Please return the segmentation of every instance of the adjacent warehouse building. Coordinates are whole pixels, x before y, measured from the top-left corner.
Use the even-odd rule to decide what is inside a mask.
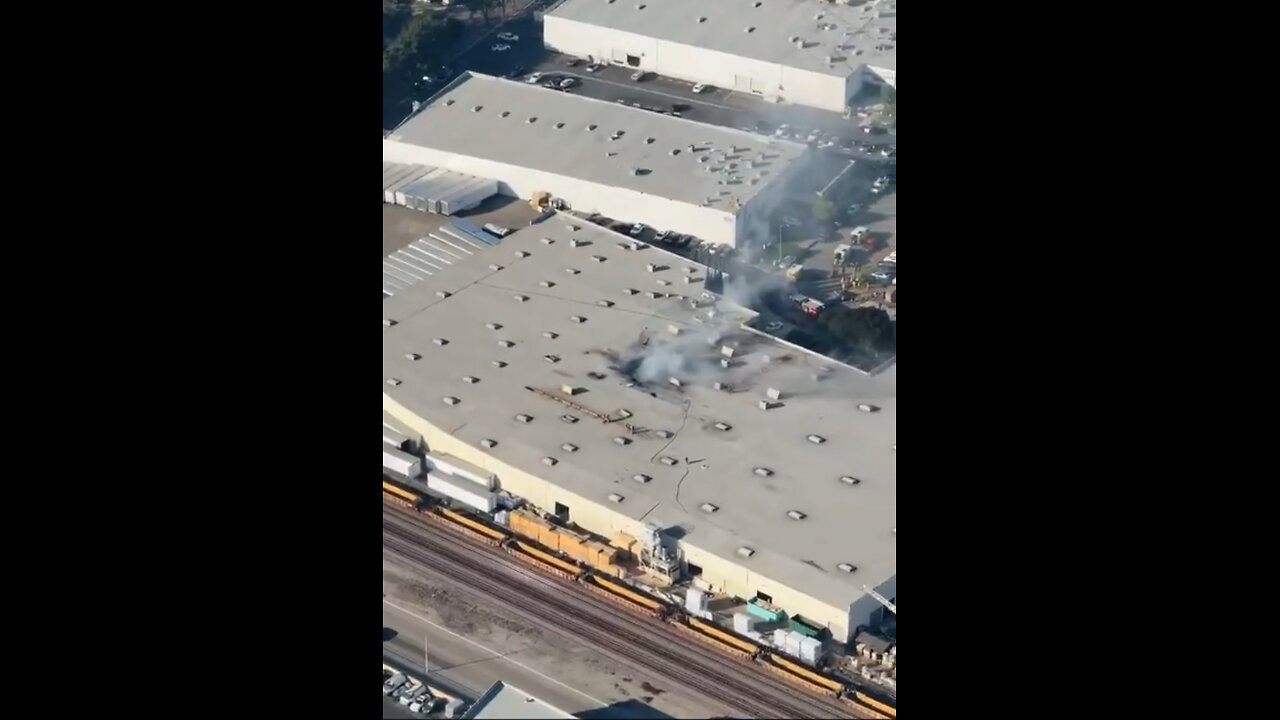
[[[803,167],[809,149],[800,144],[683,119],[488,76],[465,72],[383,141],[383,162],[425,166],[497,181],[498,192],[524,199],[543,191],[567,202],[573,210],[695,235],[706,241],[736,245],[756,234],[767,234],[767,216],[781,200],[788,180]]]
[[[896,0],[882,0],[852,4],[795,0],[568,0],[544,17],[544,43],[557,51],[601,62],[627,65],[671,77],[833,111],[842,111],[867,80],[896,85]]]
[[[384,414],[436,457],[456,458],[495,477],[498,489],[607,539],[624,533],[643,540],[656,525],[662,546],[677,553],[682,568],[712,590],[750,599],[757,596],[829,629],[840,642],[881,609],[864,587],[896,600],[896,384],[892,375],[871,377],[740,326],[752,314],[703,291],[703,266],[559,213],[384,301]]]

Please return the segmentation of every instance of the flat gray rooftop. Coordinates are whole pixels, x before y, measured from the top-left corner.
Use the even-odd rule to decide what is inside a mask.
[[[861,65],[896,70],[896,0],[880,0],[855,6],[819,3],[808,0],[697,0],[567,0],[549,15],[668,41],[845,78]],[[794,38],[804,41],[801,49]],[[829,65],[827,57],[837,58]]]
[[[509,235],[500,246],[482,251],[384,302],[384,317],[397,322],[384,330],[383,362],[386,396],[477,449],[484,438],[498,441],[489,454],[634,519],[682,529],[686,541],[831,604],[844,606],[896,573],[896,374],[868,376],[739,327],[751,313],[727,302],[703,299],[703,267],[650,246],[634,250],[628,238],[562,214]],[[572,409],[529,388],[565,399],[564,384],[579,388],[570,400],[584,409]],[[783,391],[775,406],[759,409],[770,388]],[[735,347],[732,368],[720,367],[723,346]],[[624,408],[631,416],[606,423],[588,413],[620,419]],[[744,545],[756,551],[749,559],[735,554]],[[838,568],[843,562],[858,568],[853,574]],[[515,421],[517,413],[533,417],[527,424]],[[690,299],[708,303],[693,310]],[[864,402],[878,411],[858,411]]]
[[[390,136],[390,140],[618,187],[695,205],[703,205],[735,214],[738,201],[745,203],[808,150],[804,145],[738,130],[699,123],[631,107],[475,73],[464,73]]]
[[[558,720],[575,718],[574,716],[530,695],[517,687],[499,681],[488,689],[463,716],[464,720]]]

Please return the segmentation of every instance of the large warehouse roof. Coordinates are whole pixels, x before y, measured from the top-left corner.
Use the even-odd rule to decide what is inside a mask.
[[[644,36],[831,75],[848,76],[859,64],[896,70],[896,0],[875,0],[855,6],[820,3],[809,0],[616,0],[567,0],[549,15]],[[837,58],[830,65],[827,57]]]
[[[512,685],[499,680],[485,692],[463,716],[463,720],[572,720],[574,716],[539,699]]]
[[[500,247],[486,249],[384,302],[384,317],[395,322],[384,329],[384,396],[476,449],[485,438],[496,441],[489,455],[639,521],[683,528],[685,541],[833,605],[846,605],[896,573],[896,382],[865,375],[739,327],[749,312],[723,301],[693,309],[690,300],[703,302],[703,267],[647,245],[635,251],[624,237],[562,214],[508,236]],[[730,369],[720,367],[723,346],[735,346]],[[782,395],[762,409],[772,387]],[[756,551],[747,559],[739,555],[743,547]]]
[[[803,145],[732,129],[703,124],[617,104],[474,73],[464,73],[387,139],[637,191],[695,205],[705,204],[734,214],[737,200],[745,203],[807,150]]]

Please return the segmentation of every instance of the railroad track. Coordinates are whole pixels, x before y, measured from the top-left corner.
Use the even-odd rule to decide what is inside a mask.
[[[397,509],[384,510],[384,547],[399,555],[451,577],[536,625],[554,632],[569,633],[589,643],[620,663],[636,666],[720,702],[742,717],[837,718],[851,717],[848,707],[797,689],[748,662],[738,662],[714,650],[686,642],[661,621],[643,617],[586,592],[574,583],[554,578],[517,563],[500,550],[463,541],[457,535]]]

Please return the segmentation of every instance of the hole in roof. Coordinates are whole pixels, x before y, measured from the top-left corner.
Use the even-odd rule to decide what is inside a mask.
[[[451,99],[446,100],[445,105],[448,106],[452,106],[455,102],[455,100],[451,98]]]
[[[529,124],[535,123],[537,119],[535,116],[530,116],[532,117],[527,118],[526,123]]]
[[[558,122],[554,124],[554,128],[556,129],[560,129],[564,127],[565,123],[563,122]]]
[[[673,148],[669,153],[673,156],[679,155],[681,151],[679,148]]]
[[[750,26],[745,29],[745,32],[749,33],[753,33],[755,31],[755,27],[754,26]]]
[[[646,144],[653,144],[656,140],[656,138],[652,137],[648,137],[644,140]]]
[[[510,115],[510,111],[503,111],[500,113],[500,117],[505,118],[509,116]]]
[[[705,16],[702,16],[697,18],[697,22],[700,23],[705,23],[707,19]]]
[[[597,124],[589,124],[585,127],[587,131],[592,131],[597,128]]]
[[[483,109],[483,105],[474,105],[472,109],[473,112],[479,112]]]

